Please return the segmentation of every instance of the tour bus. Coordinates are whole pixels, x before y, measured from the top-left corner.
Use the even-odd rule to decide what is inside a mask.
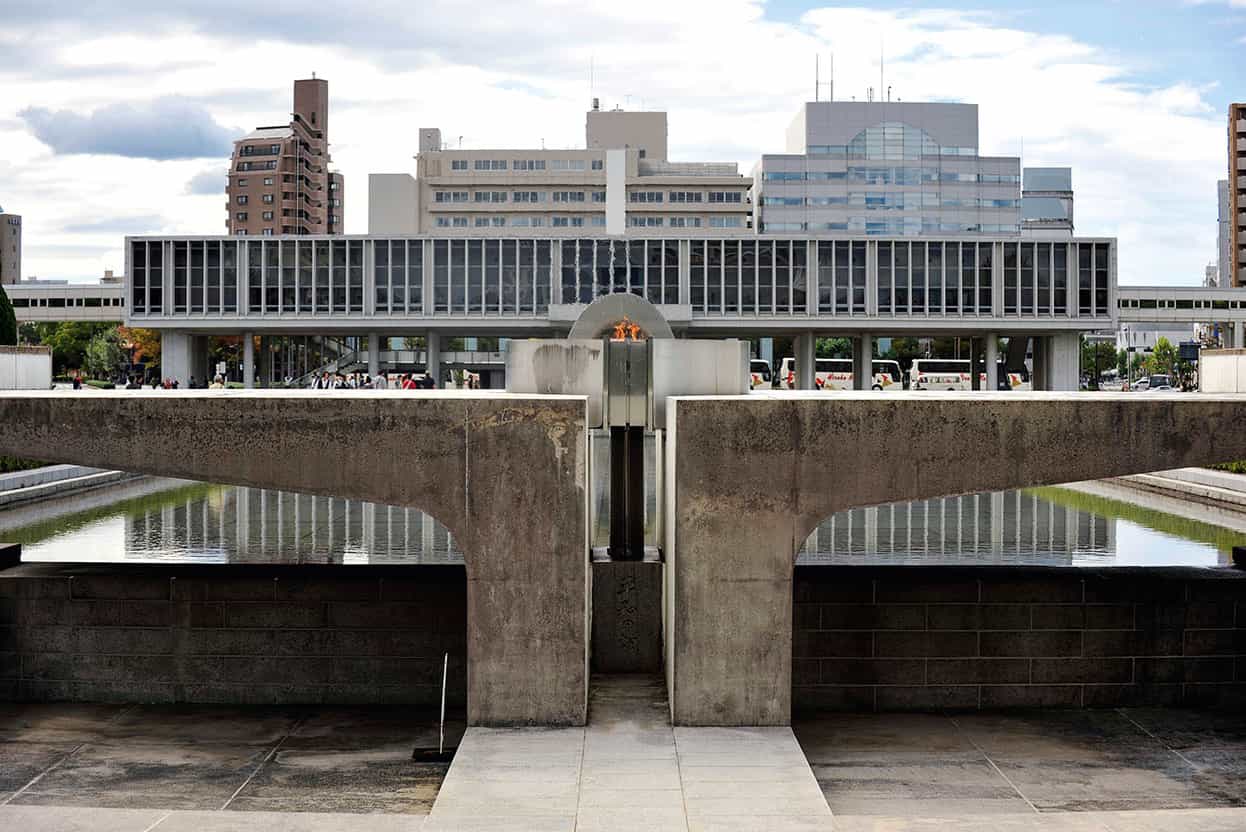
[[[830,359],[820,358],[815,360],[815,389],[824,390],[852,390],[854,386],[854,374],[852,359]],[[871,388],[875,390],[903,390],[903,376],[898,362],[891,360],[874,360],[872,364],[873,377]],[[780,374],[780,384],[783,389],[797,389],[794,358],[788,357],[782,360]]]
[[[765,389],[772,387],[772,379],[771,368],[769,362],[763,359],[751,359],[749,366],[749,389]]]
[[[910,388],[914,390],[972,390],[970,360],[930,359],[915,359],[910,370]],[[1029,372],[1024,367],[1019,370],[1011,371],[1006,370],[1004,363],[1000,362],[997,366],[997,377],[1000,390],[1028,391],[1032,388]],[[980,388],[985,389],[986,378],[985,373],[980,373]]]

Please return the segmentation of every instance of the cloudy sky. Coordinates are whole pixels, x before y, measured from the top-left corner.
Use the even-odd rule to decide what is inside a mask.
[[[669,110],[672,159],[739,162],[746,173],[761,153],[782,151],[790,116],[814,93],[814,55],[821,55],[825,81],[833,52],[836,98],[865,97],[867,86],[878,84],[880,46],[885,52],[886,83],[900,99],[978,102],[982,153],[1023,156],[1023,164],[1073,166],[1079,233],[1119,237],[1121,283],[1198,283],[1216,251],[1216,180],[1226,176],[1226,105],[1246,98],[1246,0],[1012,3],[990,0],[954,8],[946,3],[875,3],[864,9],[785,0],[510,0],[347,3],[145,0],[116,3],[0,0],[0,206],[24,216],[24,276],[89,280],[122,267],[121,240],[128,233],[225,233],[225,172],[232,139],[253,127],[288,121],[292,78],[316,75],[330,81],[330,137],[335,165],[346,175],[346,231],[366,232],[367,173],[412,171],[417,126],[439,126],[446,140],[467,147],[582,146],[583,112],[594,94],[606,105]]]

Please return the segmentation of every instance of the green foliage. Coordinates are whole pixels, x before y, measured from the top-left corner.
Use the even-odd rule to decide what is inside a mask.
[[[1175,376],[1178,353],[1177,348],[1162,335],[1157,341],[1150,356],[1146,358],[1144,365],[1147,372],[1153,374],[1166,374]]]
[[[1114,344],[1110,342],[1083,340],[1081,347],[1081,371],[1091,378],[1091,389],[1098,389],[1098,375],[1117,366],[1118,355]]]
[[[1236,461],[1212,465],[1208,468],[1239,474],[1246,474],[1246,461]]]
[[[835,337],[833,338],[817,338],[815,344],[815,358],[852,358],[852,343],[849,338]]]
[[[44,467],[49,463],[40,461],[14,457],[0,456],[0,473],[7,473]]]
[[[94,336],[102,332],[115,332],[118,326],[114,323],[76,322],[49,322],[39,323],[34,326],[34,337],[32,343],[44,344],[52,348],[54,374],[63,374],[67,370],[83,368],[87,345]]]
[[[1129,369],[1129,355],[1128,351],[1124,349],[1119,349],[1116,354],[1116,367],[1119,375],[1122,379],[1127,376]]]
[[[86,379],[83,383],[94,388],[108,390],[115,389],[115,384],[111,381],[106,381],[94,379]]]
[[[97,332],[88,342],[85,349],[83,359],[84,367],[89,374],[100,377],[111,377],[115,375],[122,364],[126,363],[126,357],[120,345],[120,340],[116,330]]]
[[[13,308],[5,290],[0,285],[0,345],[17,345],[17,325]]]

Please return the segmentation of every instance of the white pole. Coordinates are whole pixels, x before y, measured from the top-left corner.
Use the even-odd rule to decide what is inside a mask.
[[[448,668],[448,652],[444,655],[443,666],[443,675],[439,737],[439,755],[444,754],[444,731],[446,700],[446,692]]]

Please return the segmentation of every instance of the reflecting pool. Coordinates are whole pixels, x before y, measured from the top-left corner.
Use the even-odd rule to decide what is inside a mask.
[[[95,491],[0,512],[0,540],[22,543],[24,561],[52,561],[241,563],[456,564],[464,562],[453,537],[438,521],[416,509],[272,490],[148,478]],[[821,523],[797,553],[800,564],[1036,564],[1082,566],[1141,565],[1215,565],[1229,562],[1232,546],[1246,544],[1246,516],[1128,490],[1110,483],[1087,483],[1064,487],[1031,489],[927,500],[840,512]],[[601,494],[594,499],[597,539],[603,531]],[[651,528],[655,523],[657,504],[651,497],[648,508]]]

